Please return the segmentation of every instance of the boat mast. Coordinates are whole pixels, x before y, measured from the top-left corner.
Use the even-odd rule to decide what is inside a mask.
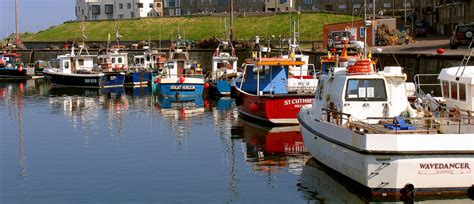
[[[233,27],[234,23],[233,25],[234,17],[233,13],[234,7],[234,0],[230,0],[230,41],[233,42],[234,36],[233,29]]]
[[[364,28],[364,48],[363,50],[364,54],[363,52],[364,59],[367,58],[367,49],[366,51],[367,43],[367,25],[366,21],[367,17],[367,0],[364,0],[364,14],[363,18]]]
[[[18,0],[15,0],[15,24],[16,28],[15,35],[15,42],[18,47],[21,43],[20,39],[19,26],[18,9]]]

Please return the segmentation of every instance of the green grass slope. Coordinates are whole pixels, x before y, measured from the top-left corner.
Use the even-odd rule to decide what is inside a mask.
[[[26,42],[58,42],[74,39],[79,39],[81,35],[81,25],[84,24],[86,28],[87,41],[107,41],[107,37],[110,32],[112,42],[115,37],[115,27],[118,26],[124,41],[133,41],[148,40],[149,34],[152,40],[159,40],[160,36],[162,40],[170,40],[175,39],[179,28],[179,33],[188,40],[199,40],[212,38],[214,36],[218,36],[222,37],[224,28],[225,21],[229,22],[229,18],[209,16],[187,16],[183,17],[148,18],[110,21],[71,22],[58,25],[31,35],[22,36],[22,40]],[[289,37],[290,19],[290,14],[285,13],[269,16],[258,16],[236,17],[234,21],[234,31],[236,39],[242,39],[246,40],[251,39],[257,34],[263,38],[267,36],[283,34]],[[302,13],[300,14],[292,14],[292,18],[300,21],[300,30],[301,40],[322,40],[322,29],[324,24],[352,21],[352,17],[347,15],[342,15],[323,13]]]

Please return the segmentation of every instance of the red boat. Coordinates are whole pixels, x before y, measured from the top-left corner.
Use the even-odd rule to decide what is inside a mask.
[[[310,105],[314,99],[317,82],[316,76],[314,70],[308,70],[300,76],[290,76],[289,67],[301,67],[305,62],[296,60],[291,58],[284,58],[276,57],[274,58],[258,58],[246,61],[243,76],[235,81],[235,88],[237,91],[235,96],[237,105],[240,105],[239,111],[246,116],[275,124],[281,124],[285,125],[292,124],[298,124],[296,117],[301,107],[305,105]]]
[[[239,124],[242,128],[242,138],[245,143],[245,156],[247,162],[251,162],[253,166],[253,170],[263,172],[270,172],[277,173],[284,169],[278,167],[286,167],[291,172],[300,172],[304,162],[309,158],[308,152],[304,146],[302,137],[299,126],[287,126],[273,127],[263,126],[241,119],[240,118]]]

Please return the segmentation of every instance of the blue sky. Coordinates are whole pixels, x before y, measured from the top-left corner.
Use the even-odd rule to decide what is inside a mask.
[[[20,32],[36,32],[47,28],[53,25],[57,25],[69,20],[75,20],[75,15],[74,11],[75,7],[75,0],[19,0],[19,7],[20,13],[19,18]],[[0,0],[0,11],[1,15],[0,26],[0,39],[15,31],[15,0]]]

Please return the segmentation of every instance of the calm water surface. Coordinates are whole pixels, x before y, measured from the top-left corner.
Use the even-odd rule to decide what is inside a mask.
[[[9,80],[0,82],[0,203],[204,203],[364,203],[371,200],[356,194],[325,172],[306,152],[298,127],[267,127],[239,118],[235,103],[229,98],[214,99],[207,97],[181,101],[160,99],[147,88],[123,88],[108,90],[86,89],[64,89],[53,88],[43,80]],[[470,203],[470,199],[454,198],[435,198],[449,203],[455,201]]]

